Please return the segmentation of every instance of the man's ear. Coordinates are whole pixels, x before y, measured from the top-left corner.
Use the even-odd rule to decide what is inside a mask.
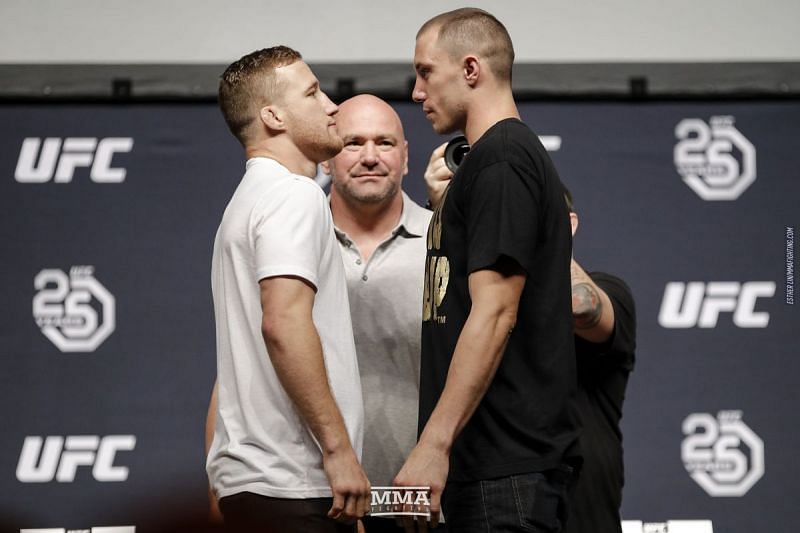
[[[408,141],[404,139],[404,151],[403,149],[404,155],[403,154],[404,159],[402,176],[406,176],[408,173]]]
[[[282,131],[286,129],[286,125],[284,119],[282,110],[273,105],[269,105],[261,108],[259,113],[261,122],[269,129],[275,131]]]
[[[463,71],[465,80],[470,87],[475,87],[481,74],[481,66],[480,62],[476,56],[469,55],[464,57],[463,62]]]

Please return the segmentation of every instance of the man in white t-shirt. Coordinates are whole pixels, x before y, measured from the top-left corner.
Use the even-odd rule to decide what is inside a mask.
[[[217,330],[218,408],[213,438],[206,468],[227,525],[251,531],[353,531],[352,523],[369,509],[370,485],[359,463],[363,434],[363,405],[343,266],[326,197],[313,180],[318,163],[340,152],[343,143],[334,126],[337,108],[320,89],[318,81],[296,51],[280,46],[253,52],[230,65],[222,76],[219,93],[220,108],[231,131],[242,144],[247,156],[246,171],[223,216],[215,240],[212,265],[212,286]]]

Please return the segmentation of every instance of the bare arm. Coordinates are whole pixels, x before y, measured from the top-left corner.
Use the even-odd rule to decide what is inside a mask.
[[[333,491],[334,501],[329,516],[349,521],[362,516],[368,510],[370,490],[369,483],[358,461],[345,427],[344,421],[329,387],[319,336],[312,319],[312,312],[315,294],[313,287],[302,279],[290,277],[277,277],[260,280],[262,312],[262,332],[269,356],[282,385],[322,448],[323,464]]]
[[[453,443],[476,409],[486,392],[500,363],[509,336],[515,324],[519,302],[525,282],[525,274],[514,261],[507,260],[499,270],[480,270],[469,275],[469,288],[472,301],[472,308],[460,335],[453,355],[444,389],[423,431],[417,444],[396,480],[399,485],[422,485],[431,487],[431,515],[437,518],[440,507],[440,497],[447,479],[449,456]]]
[[[456,346],[443,392],[420,439],[448,450],[475,410],[483,397],[498,367],[509,336],[516,322],[518,304],[525,281],[525,274],[517,267],[514,271],[498,272],[494,270],[481,270],[469,275],[469,285],[472,307]]]
[[[209,403],[205,426],[205,448],[206,456],[208,456],[213,440],[215,430],[218,388],[218,383],[215,381]],[[216,495],[209,484],[208,490],[209,504],[209,521],[214,524],[221,524],[223,520]]]
[[[218,382],[215,380],[208,408],[205,427],[205,451],[208,456],[213,440],[215,430],[217,405],[218,401]]]
[[[615,320],[613,307],[607,294],[593,282],[589,276],[573,259],[571,265],[572,306],[575,334],[588,341],[596,343],[601,343],[610,339],[614,329]]]

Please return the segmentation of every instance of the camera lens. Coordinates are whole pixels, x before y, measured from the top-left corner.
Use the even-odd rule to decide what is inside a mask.
[[[458,136],[449,141],[446,147],[444,156],[446,165],[451,172],[455,173],[466,155],[469,151],[470,147],[465,136]]]

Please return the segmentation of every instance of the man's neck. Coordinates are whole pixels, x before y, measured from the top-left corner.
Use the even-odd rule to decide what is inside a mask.
[[[464,132],[468,142],[471,145],[478,141],[489,128],[502,120],[510,118],[521,119],[511,91],[505,91],[487,93],[487,97],[479,98],[471,103],[468,110],[467,121]]]
[[[344,232],[358,245],[359,249],[368,248],[373,244],[377,245],[384,240],[398,224],[402,215],[403,203],[402,192],[398,190],[397,194],[385,203],[375,204],[359,202],[344,198],[333,191],[330,202],[333,220],[338,229]]]
[[[309,160],[297,147],[290,143],[280,142],[265,143],[260,144],[249,146],[245,149],[247,159],[255,157],[264,157],[272,159],[276,161],[285,167],[294,174],[315,178],[317,171],[317,164]]]

